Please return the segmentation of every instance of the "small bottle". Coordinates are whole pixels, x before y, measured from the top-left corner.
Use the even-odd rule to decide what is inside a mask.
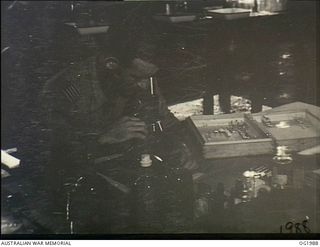
[[[252,10],[252,12],[255,12],[253,13],[258,12],[258,5],[257,0],[254,0],[254,4]]]
[[[170,15],[171,13],[170,4],[167,3],[165,6],[166,8],[166,15]]]
[[[137,229],[138,233],[157,233],[162,230],[161,215],[161,203],[160,190],[162,187],[161,178],[159,175],[159,170],[157,166],[153,164],[150,154],[142,154],[139,166],[137,179],[134,181],[133,188],[133,210],[132,214],[133,220],[133,226]]]
[[[237,179],[235,182],[234,187],[231,192],[231,195],[229,199],[229,206],[233,207],[233,206],[238,204],[242,202],[242,199],[244,187],[244,183],[242,179]]]
[[[185,1],[183,3],[183,8],[186,13],[188,10],[188,3],[189,2]]]
[[[195,218],[198,218],[205,217],[212,213],[213,209],[214,201],[213,196],[210,185],[199,183],[197,187],[197,191],[195,194],[195,201],[194,212]]]
[[[177,163],[167,164],[165,178],[166,176],[164,191],[163,196],[165,203],[164,207],[165,211],[164,220],[164,227],[165,231],[170,232],[184,232],[188,230],[191,226],[193,222],[194,206],[193,182],[191,173]]]
[[[274,187],[282,189],[286,188],[288,186],[292,185],[293,169],[292,163],[293,161],[290,151],[287,146],[278,146],[277,149],[276,154],[273,158],[274,164],[273,162],[272,173],[272,183]]]
[[[150,154],[142,154],[141,157],[140,163],[141,167],[150,167],[152,165],[152,161],[150,157]]]
[[[225,189],[224,184],[220,182],[219,184],[218,182],[215,193],[216,209],[219,213],[220,210],[220,212],[225,209],[226,201],[227,203],[227,198],[225,194]]]
[[[258,5],[257,8],[258,12],[263,11],[267,10],[266,9],[266,5],[265,7],[266,3],[265,0],[257,0]]]

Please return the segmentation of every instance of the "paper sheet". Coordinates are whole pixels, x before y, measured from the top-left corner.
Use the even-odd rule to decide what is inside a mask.
[[[1,151],[1,163],[5,165],[10,168],[15,168],[19,166],[20,162],[20,160],[16,158],[2,150]]]

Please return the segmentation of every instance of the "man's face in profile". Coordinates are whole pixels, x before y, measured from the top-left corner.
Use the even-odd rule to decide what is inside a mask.
[[[135,58],[132,62],[127,68],[123,68],[122,71],[121,76],[122,74],[122,79],[120,83],[119,88],[121,92],[120,93],[125,96],[130,96],[138,94],[148,89],[149,81],[149,77],[153,76],[158,70],[158,69],[154,64],[150,63],[138,58]]]
[[[129,96],[136,95],[147,89],[148,78],[137,75],[133,73],[132,74],[130,70],[125,69],[122,74],[123,78],[119,86],[120,91],[121,89],[121,94],[125,96]]]

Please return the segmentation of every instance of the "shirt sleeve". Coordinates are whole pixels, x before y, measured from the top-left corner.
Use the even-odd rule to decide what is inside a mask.
[[[67,70],[58,77],[53,80],[46,83],[41,95],[46,117],[45,123],[49,132],[48,140],[49,142],[48,146],[50,155],[47,163],[45,169],[50,186],[57,187],[61,186],[68,178],[76,177],[80,174],[83,167],[87,166],[88,156],[87,148],[89,139],[95,139],[89,132],[85,115],[78,113],[73,105],[79,96],[77,93],[76,88],[71,88],[68,78],[70,72]]]

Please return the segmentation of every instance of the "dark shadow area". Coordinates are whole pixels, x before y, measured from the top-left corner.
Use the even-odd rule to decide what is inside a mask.
[[[15,156],[21,160],[20,168],[10,170],[11,176],[2,180],[1,214],[8,214],[19,228],[15,233],[22,234],[66,234],[74,233],[65,212],[68,202],[68,187],[59,194],[50,194],[46,189],[47,181],[63,179],[65,174],[55,174],[45,169],[53,153],[62,155],[70,152],[62,146],[56,150],[52,150],[52,130],[48,126],[48,107],[43,97],[44,85],[49,82],[59,81],[60,76],[73,65],[100,54],[102,44],[111,55],[117,43],[121,43],[119,50],[129,47],[147,61],[151,61],[158,66],[157,81],[167,104],[171,105],[202,98],[204,114],[212,115],[214,107],[213,95],[219,95],[221,111],[229,114],[231,109],[230,95],[240,96],[251,100],[251,112],[260,112],[263,106],[274,107],[297,101],[319,106],[319,67],[318,40],[319,28],[318,22],[319,4],[315,1],[288,1],[287,9],[276,15],[251,17],[237,20],[206,19],[203,10],[203,6],[220,5],[225,1],[189,1],[188,10],[180,2],[174,7],[178,10],[197,14],[197,19],[192,22],[171,23],[154,20],[153,15],[165,12],[165,4],[160,2],[54,1],[1,1],[1,150],[17,147]],[[152,230],[151,234],[158,233],[164,234],[176,233],[189,235],[199,234],[200,238],[216,233],[221,238],[227,237],[229,233],[245,234],[252,233],[276,234],[293,230],[296,228],[285,229],[287,222],[293,219],[300,223],[307,219],[310,233],[319,232],[319,184],[309,187],[301,186],[287,190],[261,191],[262,195],[249,202],[237,205],[230,201],[236,187],[236,182],[244,171],[255,166],[264,166],[271,169],[272,157],[232,158],[204,161],[194,154],[201,167],[196,171],[206,174],[194,188],[188,182],[192,175],[175,170],[186,182],[180,191],[195,191],[194,198],[181,194],[181,201],[190,207],[179,206],[186,210],[167,209],[172,215],[157,211],[159,222],[168,216],[166,228],[159,227]],[[102,216],[109,220],[109,230],[98,225],[94,228],[90,228],[91,234],[138,234],[136,238],[145,237],[126,221],[132,222],[132,207],[140,208],[113,187],[105,186],[103,178],[89,177],[72,203],[80,205],[87,224]],[[137,154],[128,151],[133,144],[129,142],[125,158],[110,165],[111,173],[124,185],[135,184]],[[319,168],[318,156],[304,159],[295,156],[294,166],[306,173]],[[78,28],[93,26],[111,26],[107,33],[92,35],[81,35],[74,26],[75,22]],[[177,159],[174,144],[168,136],[158,150],[170,150],[173,160]],[[173,183],[157,190],[158,195],[167,192],[178,184]],[[207,198],[197,202],[198,212],[194,217],[193,199]],[[172,135],[188,136],[188,132],[174,132]],[[108,191],[108,198],[96,197],[104,193]],[[174,205],[175,198],[164,197]],[[124,173],[118,169],[119,165],[126,168]],[[149,216],[140,211],[141,218]],[[300,226],[302,233],[306,233],[305,227]],[[56,205],[52,205],[52,198],[56,198]],[[87,193],[88,197],[83,197],[80,193]],[[105,201],[95,204],[95,200]],[[97,216],[94,212],[104,212]],[[96,192],[91,188],[100,188]]]

